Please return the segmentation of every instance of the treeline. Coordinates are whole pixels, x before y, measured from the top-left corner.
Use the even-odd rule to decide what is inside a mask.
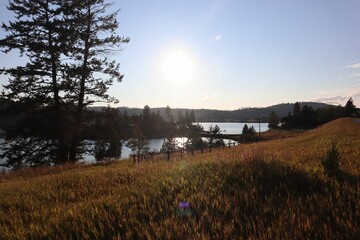
[[[187,144],[189,146],[196,147],[200,138],[200,133],[203,129],[197,125],[192,125],[196,120],[193,111],[188,111],[183,115],[180,111],[176,118],[172,115],[171,108],[167,106],[167,115],[164,119],[158,111],[153,111],[147,104],[143,109],[141,114],[129,116],[126,111],[122,112],[115,108],[107,108],[100,111],[89,111],[87,125],[84,129],[83,140],[88,139],[95,141],[95,146],[93,152],[96,160],[101,160],[115,158],[119,158],[121,155],[122,144],[126,144],[134,154],[141,155],[145,155],[149,153],[147,138],[166,138],[164,145],[173,146],[174,150],[178,145],[175,139],[176,136],[189,137]],[[168,148],[166,151],[170,151]]]
[[[183,136],[188,127],[196,120],[194,113],[188,110],[184,116],[181,112],[175,117],[169,112],[168,116],[164,118],[160,115],[159,111],[153,111],[147,104],[143,109],[141,114],[137,115],[129,115],[126,111],[122,112],[118,109],[114,108],[104,108],[100,111],[87,111],[86,122],[83,134],[83,139],[88,139],[93,140],[102,139],[108,136],[115,136],[121,139],[127,139],[139,137],[152,138],[161,138],[168,137],[170,133],[173,136]]]
[[[284,103],[262,108],[250,108],[240,109],[232,111],[201,109],[170,108],[169,106],[160,108],[151,108],[151,111],[166,120],[167,120],[170,113],[173,117],[173,121],[178,121],[180,116],[185,116],[188,112],[199,122],[247,122],[253,120],[261,120],[261,122],[268,122],[268,117],[271,112],[275,112],[279,119],[287,116],[289,112],[292,112],[294,104],[292,103]],[[128,116],[139,116],[144,113],[142,108],[138,108],[118,107],[119,112]],[[300,107],[306,105],[314,109],[332,107],[332,105],[312,102],[300,102]],[[3,116],[0,115],[0,129],[13,124],[15,119]],[[86,110],[89,111],[99,112],[103,111],[106,107],[87,107]],[[2,104],[0,98],[0,110]]]
[[[284,103],[265,107],[260,107],[252,108],[254,107],[245,108],[234,110],[224,110],[202,109],[192,109],[191,111],[194,112],[197,121],[202,122],[246,122],[250,120],[259,120],[259,119],[263,122],[267,122],[269,114],[273,111],[275,111],[279,118],[286,117],[288,113],[293,110],[294,103]],[[119,107],[118,109],[122,112],[127,112],[128,115],[138,115],[142,114],[143,109],[137,108]],[[327,107],[332,105],[322,103],[310,102],[300,102],[300,107],[305,105],[310,106],[314,109]],[[189,109],[181,108],[172,108],[171,111],[172,115],[176,118],[180,112],[181,114],[185,115],[187,111],[190,111]],[[159,108],[152,108],[153,112],[158,112],[165,119],[167,115],[167,107],[161,107]],[[101,107],[92,108],[97,111],[101,110]]]
[[[83,126],[79,133],[80,141],[79,154],[87,153],[94,155],[96,160],[101,160],[121,157],[121,150],[124,143],[135,152],[140,153],[148,151],[147,146],[147,139],[152,138],[174,138],[180,136],[186,136],[194,139],[200,137],[200,132],[202,128],[191,124],[196,121],[194,112],[189,110],[183,114],[179,111],[177,115],[173,116],[171,108],[167,107],[167,114],[165,118],[160,115],[159,111],[153,111],[147,104],[140,114],[133,115],[129,115],[126,111],[122,112],[118,109],[108,107],[95,111],[88,107],[84,112]],[[1,146],[3,153],[0,158],[6,158],[7,162],[2,166],[19,168],[28,165],[22,161],[23,155],[14,155],[13,148],[26,142],[10,142],[14,137],[19,134],[19,130],[22,126],[29,129],[26,125],[30,123],[33,129],[36,126],[37,131],[27,133],[30,139],[36,137],[41,128],[48,125],[46,116],[51,113],[44,110],[36,116],[38,120],[27,123],[31,116],[27,116],[21,103],[0,99],[0,116],[3,121],[0,126],[6,133],[7,143]],[[42,157],[43,161],[30,161],[29,165],[39,165],[52,163],[46,157],[49,152],[44,151]],[[27,149],[22,154],[31,155],[26,151],[30,151],[35,146],[28,144],[30,148],[26,148],[27,144],[20,149]],[[44,133],[53,129],[44,128]],[[64,115],[60,117],[65,119],[70,116]],[[197,145],[194,140],[194,146]],[[34,119],[33,115],[30,119]],[[194,134],[195,130],[198,133]]]
[[[314,109],[313,107],[306,105],[301,106],[299,102],[295,103],[293,109],[292,113],[289,112],[287,116],[280,119],[277,115],[275,111],[272,111],[269,116],[269,128],[279,128],[277,127],[286,128],[291,128],[310,129],[339,118],[346,117],[359,117],[359,111],[354,104],[351,97],[347,102],[344,107],[340,106],[328,106],[321,108]]]

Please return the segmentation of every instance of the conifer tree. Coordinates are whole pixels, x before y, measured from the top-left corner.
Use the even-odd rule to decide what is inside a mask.
[[[78,160],[79,154],[84,110],[86,106],[99,101],[111,102],[116,100],[107,94],[108,87],[116,80],[120,81],[123,77],[119,70],[119,63],[108,58],[110,54],[120,51],[122,43],[127,43],[129,39],[117,35],[116,31],[118,24],[116,18],[118,11],[107,14],[110,5],[103,0],[71,0],[67,1],[57,0],[11,0],[7,8],[15,14],[15,20],[1,26],[9,33],[6,37],[0,40],[0,47],[7,53],[15,49],[19,50],[20,55],[27,58],[27,65],[4,69],[0,72],[11,77],[2,95],[8,99],[20,102],[24,108],[24,118],[18,125],[15,132],[8,134],[9,147],[3,150],[10,163],[21,162],[31,166],[36,159],[46,163],[58,163]],[[31,146],[28,150],[23,148]]]
[[[268,127],[271,129],[277,128],[279,124],[279,119],[275,112],[276,111],[272,111],[269,116],[269,120]]]
[[[16,129],[7,134],[8,141],[4,150],[9,165],[31,164],[51,161],[58,162],[65,157],[65,149],[64,122],[62,109],[63,101],[59,98],[64,92],[64,83],[61,76],[63,66],[61,59],[68,48],[65,34],[68,26],[61,20],[62,12],[58,0],[35,0],[31,1],[15,0],[9,2],[8,9],[15,14],[15,20],[1,26],[8,34],[5,38],[0,40],[0,46],[6,54],[15,49],[20,51],[20,56],[28,59],[27,65],[1,69],[0,73],[9,75],[9,83],[3,87],[2,97],[18,102],[22,107],[21,111],[23,116]]]
[[[353,100],[351,97],[347,102],[345,106],[345,117],[359,117],[359,115],[355,105],[354,106]]]

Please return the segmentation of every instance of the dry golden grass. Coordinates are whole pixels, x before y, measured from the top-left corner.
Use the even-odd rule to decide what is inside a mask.
[[[292,137],[298,136],[300,134],[304,132],[304,130],[297,129],[293,130],[273,129],[271,129],[267,131],[262,133],[261,134],[260,136],[261,140],[269,140],[286,139]]]
[[[107,165],[87,166],[74,165],[49,168],[31,169],[0,176],[0,239],[359,239],[360,193],[359,169],[360,155],[360,122],[356,122],[352,119],[340,119],[319,128],[291,138],[254,144],[242,145],[233,149],[225,149],[176,161],[151,161],[133,165],[131,161],[114,162]],[[329,178],[323,172],[320,162],[331,142],[335,142],[341,154],[341,176],[337,178]],[[182,202],[189,203],[190,209],[183,209],[178,206]]]

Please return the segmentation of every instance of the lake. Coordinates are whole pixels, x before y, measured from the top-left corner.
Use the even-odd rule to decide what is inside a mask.
[[[213,128],[216,124],[217,125],[219,126],[222,133],[231,134],[241,134],[242,132],[242,130],[245,124],[247,124],[249,128],[250,128],[252,125],[255,129],[257,133],[259,130],[259,123],[248,123],[228,122],[217,122],[219,123],[213,122],[201,122],[200,125],[203,126],[204,130],[209,130],[209,129],[212,124]],[[260,123],[260,132],[263,132],[268,130],[268,123]]]
[[[217,125],[219,126],[222,133],[231,134],[241,134],[243,128],[246,123],[250,129],[252,125],[258,133],[259,129],[259,123],[247,123],[225,122],[199,122],[200,125],[203,126],[204,130],[209,130],[210,126],[214,126]],[[160,138],[156,139],[148,139],[149,147],[150,151],[159,151],[161,148],[164,141],[164,138]],[[121,158],[123,159],[128,158],[131,153],[131,149],[123,145]],[[94,162],[95,160],[94,156],[89,154],[85,154],[87,155],[84,155],[84,161],[87,162]],[[268,123],[260,123],[260,132],[263,132],[268,130]],[[183,145],[187,140],[187,138],[177,138],[178,143],[179,141],[179,146],[182,147]],[[4,140],[0,138],[0,142],[1,144]],[[1,159],[0,162],[2,162]]]
[[[210,126],[214,126],[217,125],[219,126],[222,133],[231,134],[241,134],[243,128],[246,123],[250,129],[252,125],[258,133],[259,129],[259,123],[247,123],[225,122],[200,122],[197,124],[199,124],[203,127],[205,131],[209,130]],[[161,148],[164,141],[164,137],[159,139],[148,139],[150,151],[159,151]],[[132,150],[125,146],[123,146],[122,150],[122,154],[121,158],[124,159],[124,158],[128,158]],[[263,132],[268,130],[268,123],[260,123],[260,132]],[[175,139],[179,142],[179,146],[182,147],[183,145],[187,140],[187,138],[177,138]],[[86,157],[86,161],[94,161],[94,157],[89,155],[87,156]]]

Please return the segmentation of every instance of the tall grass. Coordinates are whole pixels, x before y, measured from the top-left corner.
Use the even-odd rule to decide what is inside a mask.
[[[129,161],[88,167],[70,166],[52,170],[32,170],[2,176],[0,186],[0,239],[357,239],[359,235],[360,198],[359,163],[360,153],[357,149],[359,142],[360,124],[354,126],[352,120],[344,119],[294,138],[272,142],[242,146],[231,150],[227,149],[193,157],[179,161],[152,161],[134,165]],[[322,170],[321,161],[326,151],[325,146],[336,138],[342,162],[341,166],[344,176],[341,180],[328,177]],[[185,202],[190,206],[185,213],[180,205]]]

